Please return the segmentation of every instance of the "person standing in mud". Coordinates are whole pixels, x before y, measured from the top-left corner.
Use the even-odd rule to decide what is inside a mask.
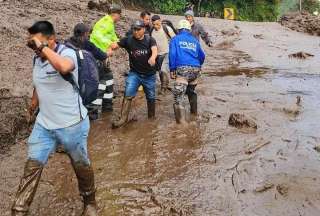
[[[183,104],[184,99],[184,95],[187,94],[189,100],[190,106],[190,112],[195,118],[197,115],[197,94],[195,91],[197,84],[197,80],[200,75],[201,67],[204,62],[205,58],[205,54],[201,47],[199,42],[191,33],[191,27],[190,23],[186,20],[181,20],[178,27],[179,31],[179,34],[171,40],[169,50],[169,63],[171,78],[175,80],[173,91],[174,99],[174,105],[173,105],[176,121],[179,124],[185,122],[185,110]]]
[[[112,56],[112,51],[108,49],[107,53],[106,53],[102,51],[89,41],[90,29],[89,27],[82,23],[78,23],[74,28],[74,33],[72,37],[67,40],[66,39],[66,44],[69,44],[79,49],[85,50],[91,53],[97,61],[103,62],[107,60],[108,57]],[[90,104],[85,107],[88,109],[89,115],[90,120],[96,120],[102,111],[102,107],[99,102],[103,100],[103,98],[105,91],[105,87],[100,85],[101,90],[99,88],[97,99]]]
[[[201,24],[195,22],[194,17],[194,12],[191,10],[189,10],[185,12],[185,19],[189,21],[191,25],[192,31],[191,31],[193,36],[194,36],[199,40],[200,40],[200,36],[204,42],[205,42],[207,46],[212,47],[212,42],[210,38],[208,33],[206,32]]]
[[[163,25],[160,16],[156,15],[155,14],[152,18],[153,30],[151,33],[151,35],[156,41],[158,49],[158,59],[157,63],[158,65],[159,73],[161,84],[161,89],[160,94],[164,95],[166,92],[169,86],[169,73],[170,75],[169,66],[168,54],[169,50],[169,42],[175,35],[174,31],[171,27],[167,25]]]
[[[77,83],[78,75],[78,66],[76,52],[62,44],[56,43],[56,38],[53,25],[47,21],[40,21],[33,24],[28,30],[29,34],[28,46],[35,51],[36,55],[34,59],[33,75],[34,93],[32,99],[32,104],[30,110],[34,110],[38,105],[40,110],[37,116],[36,121],[31,134],[28,140],[28,157],[20,183],[12,207],[12,216],[23,216],[27,215],[38,186],[44,166],[47,164],[49,155],[55,151],[58,143],[62,145],[69,156],[74,170],[77,177],[80,194],[83,198],[84,206],[83,215],[89,216],[93,216],[97,215],[95,193],[94,173],[89,160],[87,152],[87,141],[90,125],[86,109],[83,105],[78,91],[67,81],[62,77],[71,74]]]
[[[115,24],[120,20],[121,16],[121,11],[122,11],[120,6],[116,4],[112,4],[110,7],[110,15],[107,15],[102,18],[94,25],[93,30],[90,36],[90,41],[98,48],[105,53],[109,52],[118,48],[117,42],[119,41],[115,31]],[[113,112],[113,75],[110,67],[110,63],[105,61],[100,61],[99,59],[98,63],[99,71],[99,92],[103,92],[103,98],[100,97],[93,103],[98,106],[102,106],[102,112]]]
[[[125,125],[128,121],[129,114],[131,107],[132,100],[136,95],[139,88],[142,84],[147,100],[148,118],[151,119],[155,118],[155,105],[156,71],[155,67],[157,55],[157,45],[155,39],[145,34],[145,25],[142,20],[137,20],[132,24],[133,34],[120,40],[118,44],[121,48],[125,48],[129,55],[130,70],[128,76],[126,80],[126,84],[125,91],[120,118],[116,121],[113,122],[113,128],[118,128]]]

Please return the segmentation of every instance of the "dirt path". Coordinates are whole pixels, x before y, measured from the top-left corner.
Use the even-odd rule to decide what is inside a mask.
[[[138,121],[132,123],[125,128],[117,130],[110,130],[110,116],[92,124],[89,149],[96,175],[100,215],[170,215],[269,216],[298,215],[313,216],[318,215],[320,203],[320,166],[319,153],[313,147],[320,145],[319,84],[320,78],[318,73],[320,54],[317,49],[319,38],[287,30],[277,24],[227,22],[220,20],[200,20],[217,39],[215,48],[211,49],[206,47],[207,59],[201,82],[198,87],[200,115],[199,120],[184,127],[177,126],[174,122],[172,106],[172,95],[167,95],[158,102],[157,121],[151,122],[146,119],[146,108],[142,94],[135,101],[135,111]],[[33,204],[31,215],[59,215],[64,216],[79,215],[81,211],[81,203],[77,193],[75,179],[67,158],[63,155],[57,154],[49,161]],[[27,146],[20,144],[13,147],[9,155],[0,159],[0,215],[9,215],[9,205],[12,199],[22,172]],[[257,130],[238,129],[228,125],[228,120],[231,113],[242,113],[254,120],[258,126]],[[311,53],[315,56],[305,60],[290,59],[287,55],[300,51]],[[130,16],[135,16],[135,12],[126,12]],[[178,21],[178,17],[170,17],[174,22]],[[117,100],[116,111],[120,108]]]

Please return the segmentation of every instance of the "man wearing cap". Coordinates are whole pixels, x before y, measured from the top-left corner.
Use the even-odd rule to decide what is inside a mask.
[[[152,31],[151,36],[156,40],[158,51],[158,61],[157,61],[159,73],[161,84],[161,89],[160,94],[165,94],[169,84],[169,72],[170,74],[169,67],[168,55],[169,49],[169,43],[170,39],[174,37],[176,35],[171,27],[167,25],[163,25],[160,16],[156,15],[155,14],[152,18],[152,22],[154,30]]]
[[[183,106],[184,95],[187,94],[189,100],[190,106],[190,112],[194,117],[197,116],[197,95],[195,89],[197,84],[197,80],[200,75],[201,67],[204,62],[205,58],[205,54],[201,47],[199,42],[191,33],[191,27],[190,23],[186,20],[181,20],[178,27],[179,31],[180,31],[178,35],[172,39],[170,43],[169,54],[169,63],[171,78],[175,79],[173,91],[174,97],[174,110],[176,121],[179,124],[185,122],[185,110]]]
[[[90,36],[90,41],[98,48],[105,53],[112,50],[118,48],[117,42],[119,41],[115,31],[115,24],[120,20],[121,14],[121,7],[116,4],[112,4],[110,8],[110,15],[107,15],[102,18],[94,25],[93,30]],[[113,94],[113,75],[109,64],[104,61],[98,61],[99,71],[99,78],[100,82],[99,87],[99,91],[104,92],[103,99],[99,99],[93,102],[97,105],[102,106],[102,112],[109,112],[113,110],[112,104]]]
[[[91,53],[97,61],[101,61],[102,62],[106,61],[108,57],[112,56],[112,51],[108,49],[107,53],[104,52],[100,49],[96,47],[93,43],[89,41],[90,30],[89,27],[82,23],[78,23],[74,28],[74,33],[72,37],[67,40],[66,39],[66,44],[70,44],[75,47],[79,49],[85,50]],[[99,101],[102,101],[104,96],[105,92],[104,90],[99,90],[98,92],[97,99],[90,104],[85,107],[88,109],[88,112],[90,120],[94,120],[98,119],[99,116],[102,111],[102,104],[99,104]]]
[[[133,34],[126,37],[122,39],[118,43],[119,47],[126,49],[129,55],[130,70],[128,76],[126,80],[126,84],[125,91],[120,118],[116,121],[113,122],[113,128],[118,128],[125,125],[128,121],[128,118],[131,107],[132,99],[135,97],[139,87],[142,85],[147,99],[148,118],[152,120],[155,116],[155,101],[156,71],[155,67],[157,54],[157,45],[155,39],[145,34],[145,26],[142,20],[136,20],[132,26]]]
[[[142,11],[140,14],[140,20],[143,21],[145,29],[145,34],[150,35],[151,35],[152,28],[151,23],[151,13],[147,11]],[[126,36],[129,36],[133,34],[133,29],[130,29],[126,34]]]
[[[205,42],[207,46],[211,47],[212,45],[212,41],[211,41],[209,36],[207,32],[206,32],[201,24],[195,22],[194,17],[194,12],[191,10],[189,10],[185,12],[185,18],[190,22],[192,30],[192,35],[194,35],[199,41],[200,37],[201,37],[204,42]]]

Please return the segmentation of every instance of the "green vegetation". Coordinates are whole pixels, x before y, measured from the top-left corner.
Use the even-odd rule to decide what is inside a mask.
[[[192,3],[194,6],[194,10],[198,15],[203,16],[207,13],[209,13],[215,17],[223,18],[223,11],[225,7],[230,7],[235,9],[236,13],[236,19],[243,21],[275,21],[282,15],[288,12],[293,11],[299,11],[299,0],[155,0],[151,1],[147,0],[134,0],[129,2],[137,5],[146,7],[147,4],[149,8],[154,8],[150,11],[154,11],[158,13],[171,14],[183,14],[188,3]],[[302,0],[302,9],[310,12],[311,13],[318,11],[320,14],[320,0]]]

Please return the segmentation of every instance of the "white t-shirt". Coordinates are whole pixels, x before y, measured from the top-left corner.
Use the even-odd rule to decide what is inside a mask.
[[[154,29],[152,32],[152,37],[156,40],[158,51],[158,55],[160,55],[167,54],[169,51],[169,41],[170,39],[164,30],[162,26],[158,31]],[[172,38],[176,35],[170,26],[166,26],[171,37]]]
[[[39,99],[39,107],[40,111],[35,121],[45,128],[50,130],[64,128],[71,126],[79,122],[87,116],[87,110],[82,103],[81,97],[76,89],[67,81],[63,79],[59,72],[56,71],[47,60],[42,62],[41,58],[36,58],[33,70],[33,83]],[[71,73],[72,73],[76,83],[78,83],[78,74],[77,57],[75,51],[69,48],[64,47],[64,45],[60,45],[57,53],[61,52],[61,56],[69,58],[74,62],[75,68]]]

